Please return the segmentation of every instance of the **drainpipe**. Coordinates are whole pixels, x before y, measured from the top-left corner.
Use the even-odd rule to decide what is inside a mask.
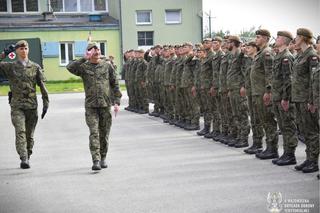
[[[122,61],[123,57],[123,36],[122,21],[122,2],[123,1],[119,0],[119,19],[120,35],[120,49],[121,53],[120,54],[121,58],[120,62],[121,60],[121,64],[123,67],[123,59]]]

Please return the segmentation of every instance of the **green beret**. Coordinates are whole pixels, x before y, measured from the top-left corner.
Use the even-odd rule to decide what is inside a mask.
[[[277,34],[279,36],[283,36],[289,38],[291,40],[293,40],[293,35],[288,31],[278,31]]]
[[[18,41],[15,45],[15,49],[17,49],[21,47],[28,47],[28,42],[25,40],[22,40]]]
[[[258,35],[264,36],[271,37],[271,36],[270,32],[266,29],[260,29],[256,31],[255,34]]]
[[[303,36],[309,38],[313,38],[313,33],[308,29],[304,28],[300,28],[298,29],[297,30],[297,35]]]

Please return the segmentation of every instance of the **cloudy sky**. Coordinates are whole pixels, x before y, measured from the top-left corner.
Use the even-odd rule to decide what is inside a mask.
[[[253,26],[259,27],[260,25],[264,28],[269,29],[274,36],[278,30],[288,30],[295,34],[297,28],[302,27],[306,27],[312,30],[315,35],[320,35],[320,0],[229,0],[225,1],[217,0],[203,0],[203,10],[208,13],[211,9],[212,16],[216,18],[212,18],[212,31],[217,31],[221,29],[225,31],[230,30],[232,34],[237,34],[243,29],[249,29]],[[204,27],[208,29],[208,17],[204,14]]]

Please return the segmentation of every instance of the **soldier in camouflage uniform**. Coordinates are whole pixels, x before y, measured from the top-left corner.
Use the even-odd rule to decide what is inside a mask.
[[[10,88],[12,93],[11,108],[11,115],[12,123],[15,128],[16,144],[16,149],[21,161],[20,168],[25,169],[30,168],[29,159],[31,155],[34,144],[34,133],[38,118],[37,106],[36,85],[40,86],[43,102],[43,106],[42,119],[47,111],[49,103],[48,94],[45,84],[45,78],[41,67],[37,64],[28,59],[29,47],[27,41],[21,40],[16,43],[15,47],[18,58],[18,60],[14,62],[0,62],[0,74],[6,77],[9,81]]]
[[[318,166],[319,150],[319,126],[317,118],[315,111],[313,103],[312,77],[316,70],[319,63],[319,57],[316,52],[312,46],[312,38],[313,36],[311,31],[305,28],[299,28],[297,31],[297,35],[295,39],[297,46],[301,48],[301,52],[295,60],[293,64],[292,85],[292,101],[295,105],[296,111],[296,116],[299,116],[301,123],[298,125],[302,128],[300,130],[305,139],[306,149],[306,160],[301,164],[296,166],[295,169],[307,173],[315,172],[319,170]],[[316,96],[319,91],[314,94]]]
[[[173,107],[174,118],[170,124],[178,124],[180,118],[179,115],[179,110],[178,108],[179,106],[177,102],[177,80],[176,82],[177,72],[178,66],[181,61],[180,50],[180,45],[175,45],[175,51],[176,57],[174,61],[173,62],[172,69],[170,77],[170,88],[171,100]]]
[[[273,63],[273,56],[271,50],[268,46],[268,43],[270,39],[270,32],[264,29],[256,30],[256,45],[260,48],[254,59],[252,65],[252,69],[250,74],[251,82],[252,89],[254,118],[257,118],[256,125],[262,125],[266,136],[266,149],[260,153],[262,146],[262,141],[258,141],[254,145],[250,151],[256,153],[256,157],[262,159],[271,159],[279,157],[278,152],[278,142],[277,123],[275,119],[274,115],[272,111],[271,92],[272,69]]]
[[[232,124],[232,114],[231,107],[228,95],[227,82],[227,73],[229,65],[229,61],[230,53],[228,49],[228,37],[227,35],[224,39],[222,46],[222,49],[225,55],[221,58],[220,68],[219,73],[219,91],[218,91],[220,98],[219,109],[221,120],[221,129],[222,135],[221,133],[220,137],[216,137],[216,140],[222,143],[227,144],[229,140],[230,139],[231,139],[230,131],[230,127]]]
[[[130,50],[126,52],[124,57],[125,59],[125,63],[123,64],[122,71],[122,75],[125,81],[125,84],[128,97],[128,106],[124,109],[129,111],[131,110],[130,107],[130,100],[131,94],[130,96],[129,81],[129,75],[130,65],[132,58]]]
[[[152,87],[154,102],[154,111],[151,113],[149,114],[152,116],[159,117],[160,115],[161,108],[160,104],[160,88],[159,79],[162,61],[163,60],[161,56],[162,46],[158,45],[157,45],[154,47],[155,51],[155,55],[152,59],[153,66],[152,67],[154,70],[153,79],[150,81],[154,81],[152,83]]]
[[[240,40],[238,36],[229,36],[229,52],[230,50],[229,65],[227,75],[227,81],[228,93],[232,111],[233,122],[231,128],[231,133],[232,139],[229,139],[228,146],[233,146],[237,148],[240,148],[248,146],[248,137],[250,129],[248,118],[248,113],[247,102],[246,97],[240,96],[240,88],[244,86],[245,81],[244,76],[242,72],[243,62],[243,54],[240,49]]]
[[[146,87],[147,93],[148,103],[153,103],[154,101],[153,92],[152,88],[153,89],[154,70],[154,59],[153,61],[155,54],[153,46],[150,50],[145,53],[145,59],[147,62],[147,67],[145,75],[146,75]],[[150,113],[149,114],[150,116]]]
[[[200,81],[201,61],[200,63],[200,61],[199,54],[204,50],[202,44],[196,44],[195,53],[195,57],[193,58],[194,64],[195,62],[194,69],[194,86],[192,89],[192,93],[196,95],[196,98],[197,104],[199,108],[199,113],[201,113],[202,109],[202,105],[200,95],[201,88]]]
[[[148,107],[148,101],[146,95],[146,75],[147,63],[145,59],[144,58],[144,49],[143,51],[142,49],[137,51],[138,56],[137,61],[138,59],[137,65],[137,69],[135,79],[136,84],[137,88],[137,107],[138,105],[137,113],[142,114],[146,114],[149,112]]]
[[[186,123],[186,119],[185,110],[186,108],[183,89],[181,82],[182,82],[182,77],[184,66],[185,61],[186,59],[186,55],[183,49],[183,44],[179,49],[179,61],[176,62],[175,67],[175,72],[174,70],[175,76],[175,85],[176,89],[175,100],[175,107],[176,111],[175,112],[177,119],[175,125],[183,129]]]
[[[200,131],[196,133],[200,136],[204,136],[207,138],[212,138],[212,135],[210,131],[211,127],[212,119],[212,97],[210,93],[210,89],[212,86],[213,73],[212,70],[212,60],[214,53],[212,50],[212,39],[210,38],[206,38],[203,42],[203,46],[206,50],[207,51],[206,55],[206,59],[201,61],[200,83],[201,87],[200,98],[201,96],[201,102],[203,103],[203,107],[204,113],[203,111],[204,121],[204,128]]]
[[[164,104],[165,118],[164,122],[173,124],[174,115],[173,108],[173,103],[172,92],[170,88],[170,78],[172,73],[174,61],[175,59],[174,50],[173,46],[169,46],[166,48],[164,48],[164,52],[165,58],[168,58],[165,60],[164,71],[164,81],[163,83],[165,91],[165,99],[164,97],[165,102]]]
[[[195,90],[191,90],[194,86],[195,78],[195,72],[194,74],[196,62],[192,59],[194,58],[193,46],[191,43],[187,42],[183,44],[183,50],[186,55],[186,58],[184,64],[183,72],[181,78],[181,87],[183,91],[183,93],[185,104],[185,113],[186,123],[184,127],[185,130],[197,130],[201,127],[199,127],[200,112],[197,102]]]
[[[275,57],[274,62],[272,78],[272,87],[271,92],[274,111],[280,130],[283,136],[283,143],[284,153],[280,158],[272,160],[272,164],[273,163],[280,166],[296,164],[295,154],[295,150],[298,143],[296,135],[296,127],[294,121],[294,107],[291,101],[291,80],[292,66],[294,59],[288,48],[289,43],[294,39],[290,32],[286,31],[278,31],[275,46],[279,51]]]
[[[211,93],[213,100],[212,99],[213,107],[212,105],[213,113],[213,125],[212,129],[213,129],[212,135],[212,139],[216,141],[218,141],[221,136],[221,118],[220,111],[221,97],[219,92],[219,76],[221,60],[225,54],[221,49],[222,39],[221,37],[217,37],[213,38],[213,50],[215,53],[215,57],[214,55],[212,63],[213,71],[213,78],[212,82]]]
[[[101,168],[107,168],[106,159],[108,148],[108,140],[112,121],[112,117],[110,110],[112,100],[110,100],[110,93],[113,89],[115,108],[116,112],[120,103],[121,93],[119,89],[119,86],[115,71],[110,63],[100,58],[101,54],[97,44],[95,43],[89,43],[87,47],[87,53],[86,57],[72,62],[66,68],[73,74],[81,77],[83,81],[85,92],[85,108],[86,122],[90,131],[90,147],[93,163],[92,170],[101,170]]]
[[[245,80],[245,86],[240,89],[240,95],[243,97],[247,96],[248,107],[250,118],[251,127],[253,135],[252,139],[253,141],[253,145],[261,141],[264,135],[263,129],[261,125],[257,125],[256,123],[258,118],[253,117],[255,116],[253,109],[252,92],[251,85],[251,81],[250,77],[251,71],[251,66],[254,58],[257,53],[258,49],[257,44],[253,41],[249,42],[246,46],[246,55],[244,60],[245,60],[243,69],[242,69],[244,74]],[[252,147],[248,148],[243,151],[248,154],[255,154],[255,151],[251,151]]]

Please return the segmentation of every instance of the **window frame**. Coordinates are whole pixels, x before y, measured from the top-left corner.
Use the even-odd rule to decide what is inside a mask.
[[[66,0],[62,0],[62,10],[64,11],[53,11],[54,13],[59,14],[81,14],[96,13],[94,14],[101,13],[108,13],[109,11],[109,9],[108,0],[104,0],[105,2],[106,7],[105,10],[95,10],[95,7],[94,0],[91,0],[92,4],[92,11],[81,11],[81,0],[76,0],[77,2],[77,7],[76,11],[65,11],[65,1],[68,1]]]
[[[148,46],[153,46],[154,44],[154,31],[137,31],[137,42],[139,47]],[[144,42],[145,40],[144,45],[140,45],[139,42],[139,33],[145,33]],[[148,45],[147,43],[147,39],[146,34],[148,33],[152,33],[152,44]]]
[[[97,41],[93,41],[95,42],[100,45],[99,46],[100,52],[101,50],[101,44],[105,45],[104,46],[104,53],[103,55],[101,51],[101,55],[107,56],[107,41],[103,40],[99,40]]]
[[[165,24],[171,25],[178,24],[182,24],[182,9],[165,9]],[[174,21],[168,21],[167,18],[167,12],[179,12],[180,16],[180,20],[178,22]]]
[[[12,9],[12,0],[6,0],[7,5],[7,9],[6,13],[5,11],[0,11],[0,14],[26,14],[24,13],[31,14],[36,14],[40,13],[40,0],[36,0],[37,2],[38,10],[36,11],[27,11],[26,1],[28,0],[23,0],[23,10],[25,11],[21,12],[13,12]]]
[[[135,12],[136,20],[135,18],[136,22],[136,25],[152,25],[153,20],[152,19],[152,10],[136,10]],[[138,22],[138,12],[149,12],[150,20],[150,22]]]
[[[69,49],[67,44],[72,44],[72,55],[73,59],[72,60],[75,59],[75,43],[71,41],[62,41],[60,42],[59,43],[59,66],[67,66],[71,61],[69,58]],[[65,46],[65,50],[66,62],[64,63],[61,62],[61,44],[64,44]]]

